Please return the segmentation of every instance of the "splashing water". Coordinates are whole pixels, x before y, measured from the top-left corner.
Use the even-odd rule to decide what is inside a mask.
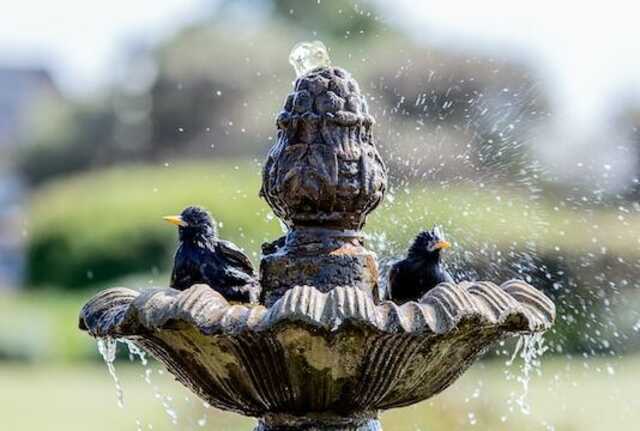
[[[125,339],[118,339],[117,341],[124,343],[128,348],[130,359],[134,361],[137,356],[144,368],[143,380],[153,388],[154,396],[161,404],[172,424],[177,425],[178,421],[178,415],[176,410],[172,404],[173,398],[170,396],[162,394],[158,386],[153,384],[151,377],[153,373],[153,369],[150,366],[145,352],[141,349],[132,341]],[[158,374],[163,374],[163,371],[159,369]]]
[[[331,64],[327,48],[321,41],[316,40],[312,42],[300,42],[294,46],[289,56],[289,62],[295,69],[297,77],[300,77],[320,67],[329,67]]]
[[[124,408],[124,393],[115,369],[114,363],[115,361],[118,341],[124,344],[128,347],[130,360],[134,361],[137,357],[145,369],[143,377],[146,383],[153,387],[154,397],[159,400],[172,424],[177,425],[178,421],[178,415],[175,409],[172,405],[173,398],[170,396],[166,396],[160,393],[159,387],[153,384],[151,378],[153,371],[150,366],[145,352],[141,349],[132,341],[125,339],[116,339],[109,337],[97,339],[98,350],[104,360],[109,372],[115,383],[117,401],[120,408]],[[137,419],[136,424],[137,428],[140,429],[141,423]],[[161,375],[163,372],[160,368],[157,372]]]
[[[117,341],[123,342],[127,346],[129,353],[130,361],[134,361],[136,357],[137,357],[145,368],[147,367],[148,361],[146,358],[146,352],[140,349],[136,344],[129,340],[125,339],[121,339]]]
[[[524,415],[531,415],[531,408],[527,400],[529,391],[529,383],[531,378],[532,372],[536,371],[540,373],[541,358],[547,348],[544,344],[544,340],[542,333],[530,334],[520,336],[517,343],[512,356],[505,364],[510,367],[518,356],[524,360],[521,368],[522,374],[517,377],[517,381],[522,385],[522,392],[514,401]]]
[[[97,341],[98,350],[107,366],[109,373],[113,379],[115,384],[117,401],[119,407],[124,409],[124,399],[123,390],[116,372],[114,364],[117,347],[117,340],[108,337],[106,338],[98,338]]]

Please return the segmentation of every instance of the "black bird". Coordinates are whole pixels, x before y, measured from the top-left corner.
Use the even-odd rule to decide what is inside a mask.
[[[215,225],[209,213],[201,208],[192,206],[184,209],[180,215],[164,217],[167,222],[177,225],[179,232],[179,246],[175,255],[170,287],[180,290],[185,290],[195,284],[202,283],[206,284],[224,296],[229,301],[257,303],[260,288],[257,282],[252,264],[246,255],[235,245],[228,241],[218,239]]]
[[[453,282],[451,275],[443,268],[441,250],[450,247],[450,243],[445,240],[437,227],[429,231],[421,232],[416,238],[409,250],[406,258],[394,264],[389,272],[389,290],[391,299],[398,304],[413,300],[418,300],[431,289],[443,282]]]

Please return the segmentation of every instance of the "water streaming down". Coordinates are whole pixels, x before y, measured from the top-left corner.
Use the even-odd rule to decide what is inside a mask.
[[[117,403],[120,408],[124,408],[124,392],[115,368],[115,362],[118,342],[125,344],[129,353],[129,357],[131,361],[138,359],[144,368],[144,373],[142,376],[145,382],[151,386],[153,390],[153,395],[161,404],[172,424],[178,425],[178,415],[176,410],[172,404],[173,398],[169,395],[163,395],[158,386],[153,384],[151,377],[154,370],[150,367],[146,352],[141,349],[132,341],[122,338],[117,339],[108,337],[97,339],[98,350],[102,357],[115,384]],[[206,423],[206,416],[197,419],[198,426],[203,427]],[[140,420],[136,420],[136,426],[138,430],[143,429]],[[161,368],[156,371],[160,375],[165,374]],[[149,424],[148,428],[152,430],[152,425]]]
[[[117,347],[117,340],[109,337],[105,338],[97,338],[97,344],[98,350],[102,357],[112,378],[113,378],[115,384],[117,403],[120,408],[124,408],[124,397],[123,390],[116,372],[114,362],[116,357]]]
[[[522,414],[527,415],[531,415],[531,407],[528,401],[528,397],[531,377],[534,372],[540,372],[541,362],[542,355],[547,351],[544,341],[543,334],[527,334],[519,337],[512,356],[506,363],[506,367],[511,367],[517,358],[522,359],[522,364],[520,368],[521,375],[516,376],[516,381],[522,385],[522,392],[512,400],[508,401],[517,406]],[[507,371],[507,379],[511,377]]]
[[[172,404],[173,399],[171,396],[162,394],[158,386],[153,384],[151,377],[153,373],[153,370],[150,366],[145,352],[141,349],[132,341],[125,339],[118,339],[127,346],[131,360],[139,359],[144,369],[143,380],[152,387],[154,398],[159,401],[172,424],[177,425],[178,423],[178,416],[177,411]],[[157,371],[160,375],[164,374],[163,369],[158,369]]]

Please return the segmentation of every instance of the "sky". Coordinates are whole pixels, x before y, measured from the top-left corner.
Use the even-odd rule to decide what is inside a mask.
[[[174,33],[185,25],[207,16],[216,0],[111,0],[102,2],[82,0],[58,0],[54,1],[34,0],[4,0],[2,4],[2,12],[0,16],[0,65],[19,66],[44,66],[50,69],[64,91],[77,95],[89,94],[108,84],[113,77],[113,68],[124,59],[131,42],[153,45]]]

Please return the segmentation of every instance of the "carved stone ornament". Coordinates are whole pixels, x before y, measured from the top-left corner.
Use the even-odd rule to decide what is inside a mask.
[[[375,121],[369,114],[367,104],[356,82],[346,70],[335,67],[323,67],[298,78],[295,84],[295,91],[287,97],[284,108],[277,118],[277,142],[270,152],[265,166],[261,194],[267,201],[276,215],[289,226],[310,226],[360,230],[364,224],[367,216],[382,200],[386,187],[386,169],[375,146],[371,129]]]
[[[269,306],[293,285],[309,284],[326,293],[337,286],[352,286],[363,290],[377,301],[378,271],[375,254],[365,249],[360,231],[366,220],[367,215],[379,205],[384,196],[387,181],[386,168],[375,146],[372,131],[374,120],[369,114],[366,101],[360,92],[359,85],[344,69],[328,66],[320,66],[299,77],[294,84],[295,90],[286,99],[284,108],[277,118],[278,135],[276,144],[269,153],[263,172],[263,182],[260,194],[291,230],[281,245],[263,256],[261,267],[263,302]]]
[[[126,338],[154,355],[183,384],[214,407],[260,418],[256,431],[367,431],[382,430],[377,416],[381,410],[410,405],[432,397],[448,387],[492,344],[510,334],[545,332],[555,321],[555,305],[542,293],[523,281],[510,281],[500,286],[487,282],[442,283],[422,297],[399,306],[376,295],[379,276],[375,254],[366,249],[361,231],[368,214],[382,202],[386,186],[386,170],[374,144],[371,127],[374,123],[357,83],[345,70],[330,66],[322,45],[315,42],[299,46],[292,61],[301,75],[277,120],[278,138],[264,167],[261,195],[289,228],[286,236],[264,246],[260,272],[261,304],[232,304],[207,285],[195,285],[183,292],[172,289],[147,289],[139,292],[123,288],[109,289],[93,297],[80,312],[80,327],[95,337]]]

